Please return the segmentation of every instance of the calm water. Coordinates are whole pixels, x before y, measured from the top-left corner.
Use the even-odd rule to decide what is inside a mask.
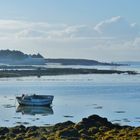
[[[6,78],[0,79],[0,114],[0,126],[14,126],[19,124],[30,125],[47,125],[65,121],[70,120],[77,122],[83,118],[93,114],[98,114],[104,117],[106,117],[111,121],[115,123],[126,124],[131,125],[140,126],[140,112],[139,108],[140,104],[140,75],[132,75],[120,74],[122,75],[115,74],[107,75],[94,74],[90,75],[80,75],[58,76],[46,76],[39,78],[35,77],[15,78]],[[15,95],[24,93],[33,94],[50,94],[54,95],[54,99],[53,103],[52,108],[48,108],[40,107],[36,108],[30,107],[23,107],[25,108],[18,107],[18,104],[15,99]]]

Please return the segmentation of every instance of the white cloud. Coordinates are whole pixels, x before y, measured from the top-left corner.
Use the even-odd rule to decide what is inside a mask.
[[[105,20],[101,22],[94,26],[84,25],[76,25],[56,24],[50,24],[46,22],[30,22],[26,21],[10,20],[0,20],[0,37],[4,37],[28,38],[26,39],[33,38],[54,39],[80,39],[78,38],[85,39],[90,39],[113,38],[120,38],[124,39],[137,37],[139,34],[139,30],[140,32],[138,25],[135,23],[129,23],[123,18],[119,16],[115,17],[110,18],[112,19]]]
[[[130,23],[123,17],[118,16],[102,21],[94,26],[88,25],[78,25],[56,24],[50,24],[46,22],[33,22],[17,20],[0,20],[0,45],[1,43],[0,49],[16,49],[21,50],[27,53],[39,52],[43,54],[44,56],[49,57],[68,57],[87,58],[101,60],[120,60],[118,59],[125,60],[130,60],[140,59],[138,52],[140,52],[140,38],[139,34],[140,30],[138,25],[134,22]]]
[[[129,23],[125,18],[118,16],[116,17],[112,17],[111,19],[105,20],[97,24],[94,28],[101,36],[113,36],[113,37],[125,39],[126,38],[127,40],[127,38],[129,39],[133,37],[133,38],[137,36],[138,35],[140,30],[139,30],[137,25],[135,24],[137,23]]]

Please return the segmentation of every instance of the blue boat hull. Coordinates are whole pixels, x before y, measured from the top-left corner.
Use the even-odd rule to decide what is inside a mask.
[[[27,99],[29,98],[17,97],[16,98],[17,100],[20,105],[29,106],[48,106],[52,104],[53,96],[50,98],[40,98],[42,99],[36,98],[31,99],[33,98],[29,99],[31,98]]]

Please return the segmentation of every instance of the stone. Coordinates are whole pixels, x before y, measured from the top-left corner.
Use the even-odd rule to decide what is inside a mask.
[[[77,137],[79,137],[80,136],[78,132],[79,131],[71,127],[70,128],[66,128],[62,130],[57,131],[57,137],[64,138]]]
[[[4,135],[9,132],[9,129],[6,127],[1,127],[0,130],[0,135]]]
[[[60,130],[66,128],[70,126],[73,126],[74,124],[74,123],[70,121],[66,121],[66,122],[55,124],[57,125],[53,125],[55,126],[53,127],[55,131],[58,130]]]

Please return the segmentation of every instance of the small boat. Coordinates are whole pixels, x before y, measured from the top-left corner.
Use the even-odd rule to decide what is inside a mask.
[[[54,96],[50,95],[35,95],[37,94],[29,95],[24,95],[24,94],[21,96],[17,96],[16,98],[17,100],[20,105],[31,106],[47,106],[51,105],[53,100]]]

